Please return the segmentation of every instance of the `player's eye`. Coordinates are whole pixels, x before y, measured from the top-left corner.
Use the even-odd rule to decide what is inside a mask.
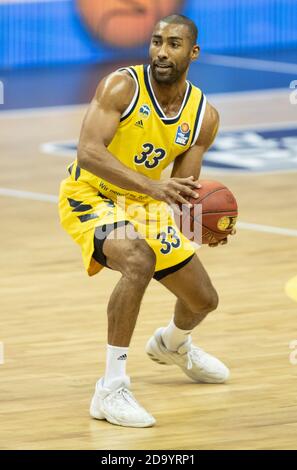
[[[178,43],[172,43],[172,47],[175,48],[177,48],[181,45]]]

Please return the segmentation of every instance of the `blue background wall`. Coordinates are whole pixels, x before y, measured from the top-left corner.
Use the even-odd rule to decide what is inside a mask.
[[[49,1],[45,2],[7,3],[0,3],[0,69],[8,68],[65,63],[89,63],[128,58],[138,55],[143,51],[135,48],[125,50],[108,47],[104,44],[93,40],[82,24],[75,7],[75,2],[71,0]],[[187,0],[182,12],[192,18],[198,25],[200,29],[200,43],[204,51],[223,53],[241,53],[246,50],[252,50],[266,48],[277,49],[297,46],[297,0]]]

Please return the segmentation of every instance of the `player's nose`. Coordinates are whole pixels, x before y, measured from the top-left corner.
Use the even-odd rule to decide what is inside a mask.
[[[160,48],[158,52],[158,59],[163,59],[163,60],[168,58],[168,53],[167,49],[166,44],[163,44]]]

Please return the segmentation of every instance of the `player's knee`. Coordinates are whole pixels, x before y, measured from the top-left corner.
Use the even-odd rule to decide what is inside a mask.
[[[213,311],[217,309],[219,302],[219,297],[217,292],[213,287],[211,297],[208,305],[209,311]]]
[[[213,311],[217,309],[219,301],[219,299],[217,291],[212,287],[207,290],[202,299],[202,310],[204,313],[208,313]]]
[[[206,314],[216,310],[217,306],[218,308],[219,298],[216,290],[211,286],[198,294],[195,299],[191,303],[190,308],[192,312],[201,314],[202,313]]]
[[[154,273],[155,269],[155,261],[156,263],[155,255],[153,251],[147,244],[144,240],[134,240],[129,246],[126,254],[124,270],[123,274],[128,277],[134,282],[141,283],[149,281],[152,277]]]

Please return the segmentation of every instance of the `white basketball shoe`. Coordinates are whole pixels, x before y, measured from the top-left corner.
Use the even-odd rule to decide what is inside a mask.
[[[223,383],[229,378],[229,370],[221,361],[207,353],[198,347],[193,345],[190,337],[180,346],[176,352],[173,352],[167,349],[162,338],[162,332],[164,328],[159,328],[149,340],[146,346],[146,352],[151,359],[159,364],[168,365],[177,365],[183,370],[186,375],[196,382],[211,383]]]
[[[98,381],[95,388],[95,392],[90,405],[90,415],[94,418],[100,420],[106,420],[111,423],[117,425],[129,427],[149,427],[155,425],[155,420],[136,400],[130,390],[130,380],[127,376],[123,379],[114,380],[109,388],[105,388],[103,384],[103,377]]]

